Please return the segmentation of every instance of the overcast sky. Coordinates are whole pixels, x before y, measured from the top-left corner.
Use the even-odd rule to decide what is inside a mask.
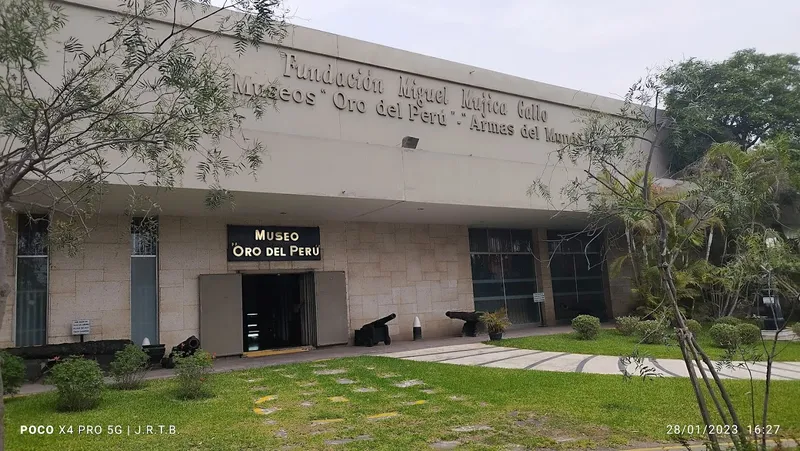
[[[722,60],[738,49],[752,47],[767,53],[800,53],[800,0],[671,0],[665,1],[587,0],[286,0],[296,24],[397,48],[593,93],[620,98],[633,82],[646,73],[647,69],[692,56],[707,59]]]

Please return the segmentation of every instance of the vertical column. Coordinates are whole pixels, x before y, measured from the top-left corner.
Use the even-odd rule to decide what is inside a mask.
[[[545,297],[545,301],[542,307],[542,314],[543,324],[547,326],[554,326],[556,321],[552,285],[547,237],[547,228],[534,229],[534,252],[537,283],[538,289],[544,293]]]

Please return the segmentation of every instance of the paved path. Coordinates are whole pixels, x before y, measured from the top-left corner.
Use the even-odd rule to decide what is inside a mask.
[[[597,355],[575,354],[563,352],[552,352],[493,346],[480,343],[472,343],[381,354],[382,356],[418,361],[485,367],[602,374],[621,374],[621,364],[618,357]],[[683,361],[676,359],[649,359],[643,362],[665,377],[688,377],[688,372]],[[772,376],[772,380],[800,380],[800,362],[774,362]],[[749,373],[746,368],[723,368],[718,371],[721,378],[732,379],[749,379]],[[766,366],[762,362],[749,366],[754,379],[766,379]],[[634,365],[630,365],[628,370],[637,374]]]

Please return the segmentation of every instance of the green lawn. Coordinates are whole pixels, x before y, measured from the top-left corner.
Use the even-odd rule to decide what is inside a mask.
[[[639,344],[639,338],[632,336],[624,336],[612,329],[602,329],[597,340],[580,340],[572,333],[526,337],[487,342],[489,344],[500,346],[547,351],[619,356],[628,355],[637,347],[640,352],[656,358],[669,358],[682,359],[681,352],[676,342],[668,344]],[[790,342],[780,341],[777,348],[781,350],[775,361],[800,361],[800,342],[796,341]],[[697,335],[699,343],[712,359],[717,359],[722,357],[725,351],[721,348],[715,346],[706,330]]]
[[[54,393],[8,399],[6,407],[6,436],[9,450],[143,450],[248,450],[279,449],[287,445],[303,449],[382,449],[395,450],[424,449],[436,441],[460,441],[467,449],[500,449],[512,443],[532,448],[572,449],[666,440],[667,424],[698,424],[699,418],[688,380],[676,378],[625,381],[617,376],[500,369],[417,362],[377,357],[363,357],[241,371],[211,376],[216,397],[197,401],[177,401],[171,395],[172,380],[152,381],[146,389],[131,392],[107,391],[99,408],[86,413],[60,413],[53,411]],[[800,434],[800,382],[774,381],[769,424],[779,424],[781,435]],[[176,435],[127,435],[127,428],[145,425],[175,425]],[[747,381],[728,381],[728,387],[744,418],[748,387]],[[20,435],[20,425],[55,425],[55,434],[42,436]],[[266,395],[277,396],[259,405],[264,408],[280,408],[267,416],[254,413],[255,400]],[[99,425],[102,435],[77,435],[79,425]],[[328,440],[359,437],[367,434],[372,439],[340,445],[326,444]],[[395,383],[416,379],[425,384],[400,389]],[[452,429],[465,426],[487,426],[492,429],[458,432]],[[345,374],[315,375],[314,370],[343,369]],[[367,417],[385,412],[398,415],[380,420],[371,420]],[[72,435],[58,435],[59,425],[74,427]],[[108,426],[120,425],[123,435],[108,435]],[[344,396],[349,402],[332,402],[328,397]],[[336,383],[341,377],[357,381],[348,385]],[[376,392],[356,392],[354,388],[371,387]],[[342,420],[315,426],[317,420]],[[309,400],[312,406],[300,405]]]

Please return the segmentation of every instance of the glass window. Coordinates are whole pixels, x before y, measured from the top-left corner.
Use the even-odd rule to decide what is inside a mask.
[[[48,271],[49,265],[47,243],[47,232],[49,224],[47,216],[40,216],[18,215],[17,242],[16,299],[16,313],[15,346],[33,346],[46,344],[47,340]]]
[[[533,255],[525,255],[507,254],[502,256],[503,275],[504,279],[535,279],[535,272]]]
[[[502,298],[504,295],[504,289],[502,280],[496,281],[473,281],[473,294],[475,298],[494,297],[498,297]]]
[[[511,252],[523,252],[533,254],[533,243],[532,234],[531,230],[511,230]]]
[[[533,302],[533,294],[537,290],[533,251],[533,233],[529,230],[491,229],[470,229],[469,232],[475,309],[479,311],[495,311],[505,307],[513,324],[540,322],[539,306]]]
[[[502,280],[502,269],[501,256],[498,254],[471,254],[472,268],[472,275],[473,281],[488,280]]]
[[[469,229],[469,234],[470,252],[489,252],[487,229]]]
[[[511,252],[511,246],[510,231],[506,229],[488,229],[489,252]]]
[[[153,345],[159,343],[158,332],[158,262],[157,258],[158,250],[158,223],[157,218],[150,217],[146,218],[134,218],[131,224],[131,289],[130,293],[131,317],[131,339],[136,344],[141,344],[146,337]]]
[[[580,314],[591,314],[605,320],[607,316],[605,301],[602,237],[585,233],[574,233],[549,230],[548,237],[551,262],[550,267],[553,284],[553,289],[556,318],[563,321],[569,320]]]

